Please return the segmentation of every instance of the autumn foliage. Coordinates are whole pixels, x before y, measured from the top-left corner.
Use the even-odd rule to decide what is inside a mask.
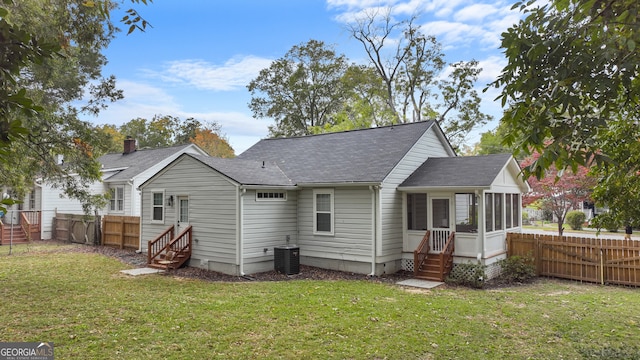
[[[590,200],[591,193],[596,183],[595,178],[589,176],[589,169],[583,166],[578,166],[575,172],[569,169],[563,171],[559,171],[552,165],[546,172],[544,177],[539,179],[534,176],[529,177],[528,181],[532,190],[528,193],[523,195],[523,206],[527,206],[535,202],[542,201],[547,208],[553,213],[558,220],[558,229],[559,235],[562,235],[564,219],[569,211],[579,209],[582,202]],[[534,152],[531,156],[522,161],[521,165],[524,167],[531,165],[540,157],[539,153]]]

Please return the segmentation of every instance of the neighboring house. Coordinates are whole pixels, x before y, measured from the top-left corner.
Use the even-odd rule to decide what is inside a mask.
[[[243,275],[274,269],[274,248],[288,244],[299,246],[300,264],[373,275],[414,269],[414,252],[429,229],[429,256],[442,252],[450,234],[455,232],[455,249],[452,257],[456,263],[472,261],[491,265],[506,256],[505,231],[520,231],[521,192],[528,191],[528,185],[519,177],[520,167],[510,154],[473,157],[457,157],[436,122],[428,121],[385,127],[291,138],[264,139],[233,160],[184,154],[142,184],[141,250],[148,251],[147,243],[176,228],[175,235],[190,225],[193,242],[188,265],[231,274]]]
[[[192,144],[153,149],[136,149],[135,140],[129,138],[124,140],[124,151],[120,153],[114,153],[101,156],[98,160],[102,165],[102,181],[94,182],[90,187],[92,194],[103,194],[107,193],[111,195],[110,201],[106,208],[100,211],[100,215],[107,214],[129,216],[140,216],[140,194],[138,190],[139,185],[179,156],[186,153],[207,156],[205,152],[196,145]],[[64,197],[59,189],[54,188],[45,182],[36,184],[33,204],[42,211],[42,239],[48,239],[52,238],[52,224],[56,213],[83,214],[81,203],[77,200]]]

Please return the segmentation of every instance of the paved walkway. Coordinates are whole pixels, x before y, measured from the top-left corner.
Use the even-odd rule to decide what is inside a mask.
[[[408,280],[404,280],[397,283],[398,285],[414,287],[427,289],[431,289],[441,285],[445,283],[441,282],[431,281],[416,279],[406,279]]]
[[[121,270],[120,272],[128,275],[135,276],[151,274],[155,274],[164,272],[164,270],[157,269],[145,267],[146,268],[137,268],[133,269]]]

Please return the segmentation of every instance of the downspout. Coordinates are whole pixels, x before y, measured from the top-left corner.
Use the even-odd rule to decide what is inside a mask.
[[[377,232],[376,213],[376,186],[368,186],[371,194],[371,230],[372,234],[371,239],[372,243],[371,248],[372,246],[371,261],[371,273],[367,276],[376,276],[376,236]]]
[[[142,231],[143,223],[142,219],[143,209],[143,202],[142,191],[141,194],[140,199],[140,203],[139,232],[139,246],[137,251],[135,252],[138,253],[142,253],[142,236],[143,232]]]
[[[239,194],[238,198],[239,202],[239,207],[238,205],[239,210],[238,219],[238,229],[237,227],[238,235],[238,252],[239,260],[238,258],[239,268],[239,276],[245,276],[244,269],[243,247],[244,243],[243,222],[244,213],[243,201],[243,197],[246,192],[245,188],[238,187],[237,190]]]

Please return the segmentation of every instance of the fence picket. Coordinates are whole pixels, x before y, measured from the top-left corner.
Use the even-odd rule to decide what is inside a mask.
[[[617,239],[605,239],[569,236],[562,236],[513,233],[507,233],[507,256],[529,256],[533,258],[539,276],[547,276],[570,279],[581,281],[634,286],[640,286],[640,241]]]

